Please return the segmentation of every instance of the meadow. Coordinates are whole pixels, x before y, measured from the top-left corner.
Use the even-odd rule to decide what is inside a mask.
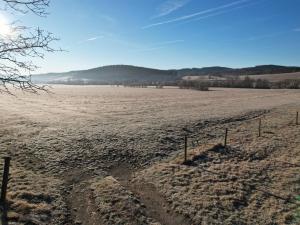
[[[293,220],[292,215],[296,207],[291,199],[300,191],[297,172],[299,161],[299,127],[293,125],[296,111],[300,111],[300,92],[296,90],[283,90],[227,89],[217,88],[204,92],[171,88],[158,89],[152,88],[132,88],[101,86],[73,86],[53,85],[49,93],[34,95],[15,92],[15,96],[0,95],[0,156],[8,155],[12,157],[8,198],[10,210],[8,215],[10,220],[17,223],[46,224],[217,224],[256,224],[261,220],[267,224],[280,224]],[[182,164],[182,155],[184,135],[189,135],[189,158],[203,154],[205,158],[198,157],[193,168]],[[225,126],[231,130],[229,139],[230,149],[225,153],[221,150],[211,151],[214,145],[222,142]],[[257,118],[263,118],[265,132],[263,137],[256,138]],[[268,183],[270,187],[267,194],[260,191]],[[275,161],[283,161],[279,166],[273,165]],[[228,173],[230,177],[218,174],[221,172]],[[270,193],[284,199],[274,198]]]

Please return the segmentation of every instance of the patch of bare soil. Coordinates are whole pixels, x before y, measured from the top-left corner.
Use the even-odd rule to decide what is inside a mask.
[[[121,183],[111,176],[108,176],[103,179],[94,179],[90,186],[90,190],[92,194],[93,204],[96,210],[92,215],[96,215],[100,218],[96,224],[114,224],[137,225],[143,224],[148,225],[160,225],[154,219],[147,216],[147,210],[145,206],[132,192],[124,187]]]
[[[146,211],[146,215],[151,218],[163,225],[185,225],[190,224],[190,221],[179,214],[171,211],[168,203],[160,193],[156,190],[155,186],[150,183],[142,182],[133,182],[132,177],[133,173],[128,165],[121,164],[111,169],[110,173],[125,187],[138,197],[145,207]]]
[[[94,201],[95,201],[94,196],[92,192],[88,187],[89,184],[85,182],[82,183],[73,185],[71,192],[68,196],[68,197],[67,201],[72,212],[73,217],[71,217],[74,224],[91,225],[102,225],[101,221],[103,220],[99,214],[98,216],[98,212]]]
[[[90,182],[92,175],[88,173],[84,173],[84,170],[80,169],[74,169],[69,171],[64,174],[64,184],[65,188],[64,191],[65,201],[67,202],[69,214],[68,215],[68,223],[72,224],[83,225],[100,225],[101,218],[97,215],[97,211],[94,203],[94,199],[93,194],[89,188]]]
[[[165,199],[163,195],[157,191],[155,186],[150,183],[142,182],[138,182],[140,183],[132,183],[134,184],[128,188],[132,190],[139,197],[146,207],[146,212],[149,216],[149,217],[153,218],[161,224],[164,225],[188,225],[190,220],[177,213],[173,212],[170,209],[169,204]]]

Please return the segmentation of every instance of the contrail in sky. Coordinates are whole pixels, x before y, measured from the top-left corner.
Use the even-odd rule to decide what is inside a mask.
[[[186,20],[210,13],[216,12],[216,11],[233,7],[234,6],[251,1],[249,0],[240,0],[227,4],[223,5],[218,7],[212,8],[195,13],[183,16],[173,19],[160,22],[147,25],[143,27],[142,28],[142,29],[146,29],[157,26],[168,24],[172,23]]]

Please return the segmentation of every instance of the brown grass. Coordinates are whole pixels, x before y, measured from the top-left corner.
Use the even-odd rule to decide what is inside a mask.
[[[231,126],[230,131],[230,146],[226,149],[220,145],[204,144],[189,152],[189,158],[195,162],[192,166],[182,165],[183,159],[182,153],[167,162],[157,164],[135,175],[136,182],[148,182],[154,185],[166,198],[170,203],[174,211],[187,216],[196,224],[289,224],[293,222],[297,207],[295,199],[299,194],[300,187],[298,174],[300,158],[299,152],[300,146],[299,127],[295,126],[295,121],[291,119],[296,109],[291,108],[288,112],[287,108],[271,112],[263,121],[264,127],[263,137],[257,138],[257,121],[253,121]],[[218,143],[218,139],[211,142]]]
[[[92,194],[104,197],[98,202],[109,207],[118,192],[130,198],[118,200],[117,208],[114,207],[115,217],[129,221],[133,213],[124,206],[130,205],[129,209],[143,211],[134,199],[140,200],[139,196],[120,184],[118,180],[109,182],[101,179],[109,176],[110,168],[124,161],[135,170],[149,169],[142,172],[145,183],[152,182],[155,187],[167,200],[171,206],[170,210],[189,217],[196,221],[219,223],[224,220],[252,223],[251,217],[267,222],[269,217],[276,221],[285,221],[290,216],[293,208],[282,204],[280,200],[267,197],[260,192],[253,193],[233,179],[244,177],[256,183],[265,185],[269,175],[272,179],[271,190],[285,196],[293,195],[299,190],[295,184],[298,176],[295,168],[289,167],[285,170],[274,170],[269,174],[262,174],[266,177],[251,175],[272,166],[273,159],[299,164],[296,141],[299,137],[289,135],[299,131],[281,126],[283,120],[287,121],[294,118],[294,112],[299,106],[300,92],[296,90],[259,90],[215,89],[209,92],[200,92],[189,90],[167,89],[146,89],[116,88],[92,86],[54,86],[53,95],[43,93],[37,96],[18,94],[18,97],[0,96],[1,109],[0,114],[0,156],[12,155],[11,177],[8,196],[10,207],[9,214],[16,220],[36,224],[71,224],[78,220],[80,205],[89,205],[92,212],[99,214],[95,209],[100,206],[89,197],[91,183],[95,182],[101,186]],[[208,150],[210,145],[222,142],[224,127],[230,127],[230,134],[240,134],[229,136],[229,143],[236,145],[239,150],[247,152],[244,159],[237,155],[228,155],[208,151],[209,160],[203,165],[214,171],[225,171],[232,176],[232,180],[205,172],[196,167],[187,167],[180,164],[182,153],[183,127],[190,131],[189,135],[199,140],[203,147],[193,150],[196,156]],[[277,116],[264,120],[264,129],[268,128],[271,132],[280,131],[281,136],[270,133],[264,133],[266,139],[259,139],[253,134],[258,124],[253,119],[266,112],[263,110],[272,110]],[[239,202],[249,202],[246,211],[244,205],[239,206]],[[149,167],[162,160],[166,162],[155,167]],[[111,190],[100,185],[104,182]],[[114,216],[109,213],[101,216]],[[194,200],[188,199],[195,194]],[[284,112],[289,107],[289,113]],[[207,179],[212,183],[206,184]]]

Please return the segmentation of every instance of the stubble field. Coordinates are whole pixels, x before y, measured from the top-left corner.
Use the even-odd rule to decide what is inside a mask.
[[[292,125],[296,111],[300,109],[300,92],[296,90],[265,90],[217,89],[207,92],[173,89],[148,89],[113,87],[85,86],[53,86],[51,94],[30,95],[18,93],[14,96],[0,95],[0,156],[8,155],[12,157],[11,177],[8,196],[10,207],[9,220],[17,224],[121,224],[222,224],[225,220],[229,224],[256,224],[261,220],[265,224],[279,224],[293,220],[292,215],[297,208],[295,202],[284,199],[299,194],[297,183],[300,179],[297,174],[299,161],[299,127]],[[184,134],[190,135],[189,149],[196,156],[206,151],[204,159],[197,157],[192,167],[181,165]],[[225,126],[232,130],[231,149],[209,151],[212,145],[221,142]],[[269,133],[259,139],[255,138],[257,118],[265,118]],[[273,185],[270,194],[282,196],[283,200],[274,199],[268,195],[261,195],[257,189],[263,189],[266,181]],[[297,165],[293,167],[272,167],[276,160]],[[230,172],[230,178],[216,177],[219,170]],[[200,172],[200,167],[211,172]],[[267,168],[272,171],[267,174],[263,173]],[[260,215],[251,220],[257,211]],[[241,188],[241,180],[246,184]],[[285,181],[280,181],[280,177],[284,177]],[[284,190],[284,194],[276,192]]]

